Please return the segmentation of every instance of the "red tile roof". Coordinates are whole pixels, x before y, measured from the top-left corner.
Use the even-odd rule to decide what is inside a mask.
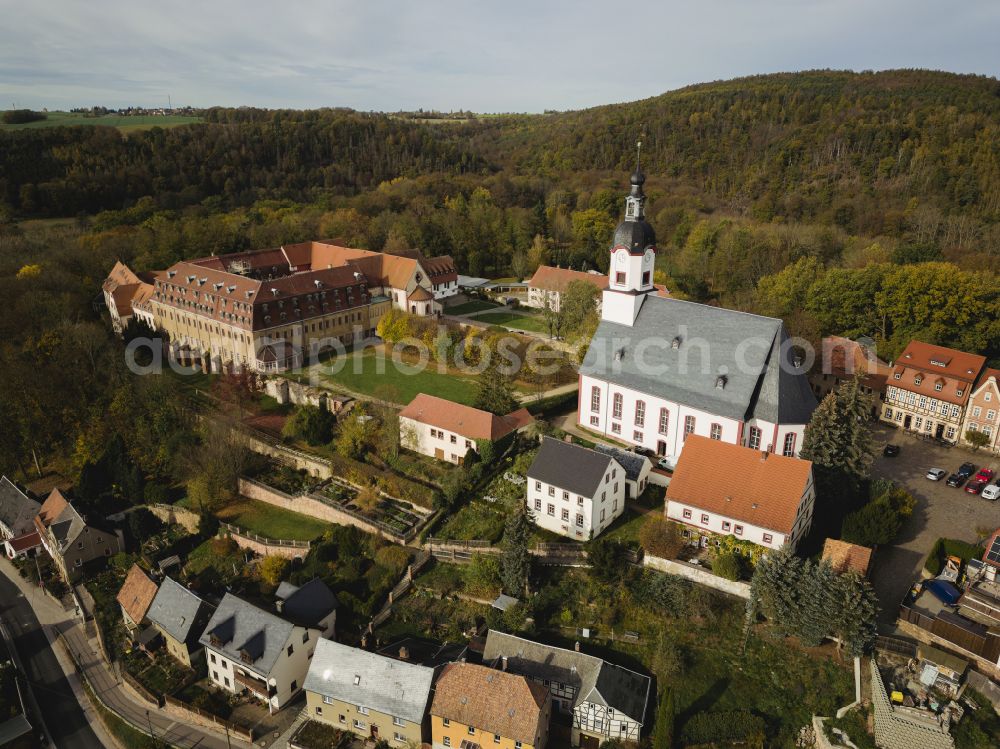
[[[138,565],[133,564],[116,598],[117,601],[133,622],[137,624],[141,623],[154,599],[158,590],[157,584],[151,580]]]
[[[666,494],[667,502],[673,501],[760,527],[788,534],[792,531],[802,497],[811,480],[811,461],[768,453],[696,435],[688,435]]]
[[[446,665],[435,686],[435,693],[430,710],[431,714],[524,744],[534,745],[538,734],[544,729],[543,722],[548,717],[546,707],[549,697],[548,688],[525,677],[479,665],[459,662]]]
[[[841,380],[849,378],[861,373],[863,384],[875,390],[881,390],[884,386],[891,370],[890,366],[859,342],[840,336],[827,336],[822,339],[822,359],[820,363],[824,372],[828,372]]]
[[[888,385],[953,404],[964,405],[968,400],[973,384],[986,363],[985,357],[913,340],[894,363]],[[941,390],[936,388],[940,382]]]
[[[36,530],[8,540],[7,543],[15,553],[16,553],[41,546],[41,538]]]
[[[482,439],[497,440],[523,427],[533,423],[534,419],[527,410],[523,408],[501,417],[489,412],[422,393],[416,396],[400,413],[400,418],[405,418],[459,434],[469,439]]]
[[[824,544],[822,555],[822,560],[828,561],[833,569],[840,573],[853,570],[863,577],[867,576],[872,554],[871,548],[850,543],[836,539],[827,538]]]
[[[550,291],[561,292],[565,290],[572,281],[583,281],[594,285],[599,291],[608,287],[608,276],[600,274],[595,274],[543,265],[538,267],[528,284],[529,288],[538,288]]]
[[[107,277],[101,286],[105,291],[112,292],[120,286],[125,285],[138,284],[141,280],[130,268],[119,260],[115,264]]]

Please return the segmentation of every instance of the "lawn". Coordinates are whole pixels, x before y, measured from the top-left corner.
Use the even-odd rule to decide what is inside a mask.
[[[379,358],[371,348],[346,357],[346,363],[335,375],[324,372],[323,378],[333,384],[363,395],[382,398],[401,404],[409,403],[417,394],[424,393],[471,406],[475,399],[477,387],[474,377],[450,373],[440,374],[435,363],[429,363],[423,371],[402,363],[398,364],[388,357]],[[378,367],[384,369],[380,374]]]
[[[220,520],[269,538],[305,541],[311,541],[322,535],[332,524],[306,515],[282,509],[263,502],[244,498],[230,504],[220,510],[216,514]]]
[[[478,312],[482,312],[498,308],[500,305],[487,301],[473,300],[458,305],[446,307],[444,313],[451,315],[466,315]]]
[[[548,334],[549,330],[546,320],[540,315],[523,315],[507,312],[490,312],[474,316],[475,321],[521,330],[539,333]]]
[[[609,529],[602,533],[600,538],[617,541],[629,544],[633,543],[638,544],[639,534],[640,530],[645,522],[646,516],[635,512],[627,508],[620,517],[616,519]]]
[[[477,499],[460,508],[434,535],[440,539],[459,540],[486,540],[496,544],[502,536],[506,519],[505,504],[500,502],[492,503]]]
[[[149,115],[123,116],[115,115],[89,116],[82,114],[57,111],[49,111],[47,119],[23,124],[8,124],[0,123],[0,131],[7,130],[32,129],[61,126],[97,125],[115,127],[124,132],[150,129],[154,127],[174,127],[203,121],[201,117],[184,115]]]

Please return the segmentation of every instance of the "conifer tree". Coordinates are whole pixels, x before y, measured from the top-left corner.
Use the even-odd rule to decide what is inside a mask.
[[[531,561],[528,545],[531,529],[527,511],[523,504],[519,503],[510,514],[506,522],[503,540],[504,549],[501,559],[501,581],[504,591],[511,596],[520,597],[526,593]]]
[[[817,472],[817,482],[824,478],[827,483],[848,480],[855,489],[863,479],[868,478],[872,461],[870,433],[868,427],[869,398],[862,392],[859,376],[841,384],[837,389],[826,396],[814,412],[805,432],[800,457],[812,461]]]
[[[675,712],[673,695],[671,687],[665,687],[658,706],[656,720],[656,726],[653,744],[653,749],[672,749],[674,742],[674,732]]]
[[[492,363],[479,377],[477,381],[477,392],[474,407],[502,416],[510,413],[518,408],[518,402],[514,395],[510,376],[498,366]]]

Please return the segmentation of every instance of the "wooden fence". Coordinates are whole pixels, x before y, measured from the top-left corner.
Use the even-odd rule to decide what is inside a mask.
[[[219,528],[227,533],[241,548],[246,548],[265,556],[272,555],[281,556],[289,558],[300,558],[307,555],[311,547],[311,543],[307,541],[276,539],[265,537],[228,523],[222,522]]]
[[[407,568],[403,577],[389,593],[387,601],[379,612],[372,618],[367,628],[368,634],[373,634],[375,627],[380,625],[391,616],[394,604],[400,600],[413,586],[413,579],[433,557],[429,552],[421,551]]]
[[[168,695],[164,699],[165,705],[190,712],[221,727],[229,733],[249,743],[253,743],[254,737],[253,729],[227,721],[207,711]]]
[[[163,706],[163,696],[156,694],[147,688],[130,673],[122,668],[120,672],[122,680],[138,694],[142,699],[158,708]]]

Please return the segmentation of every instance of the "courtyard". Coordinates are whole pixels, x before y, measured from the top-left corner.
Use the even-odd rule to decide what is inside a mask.
[[[878,549],[873,560],[871,578],[882,608],[880,620],[882,629],[887,632],[893,630],[898,605],[914,580],[919,579],[924,562],[934,543],[940,536],[975,543],[986,529],[994,530],[1000,525],[1000,502],[992,502],[965,492],[963,488],[948,487],[944,480],[934,482],[925,478],[928,469],[938,467],[953,473],[966,460],[981,468],[1000,469],[1000,458],[985,452],[974,452],[963,447],[945,447],[883,425],[873,427],[873,446],[877,455],[872,470],[873,477],[891,479],[911,493],[917,502],[913,515],[908,519],[893,545]],[[901,446],[899,456],[892,458],[882,456],[882,448],[888,442]]]

